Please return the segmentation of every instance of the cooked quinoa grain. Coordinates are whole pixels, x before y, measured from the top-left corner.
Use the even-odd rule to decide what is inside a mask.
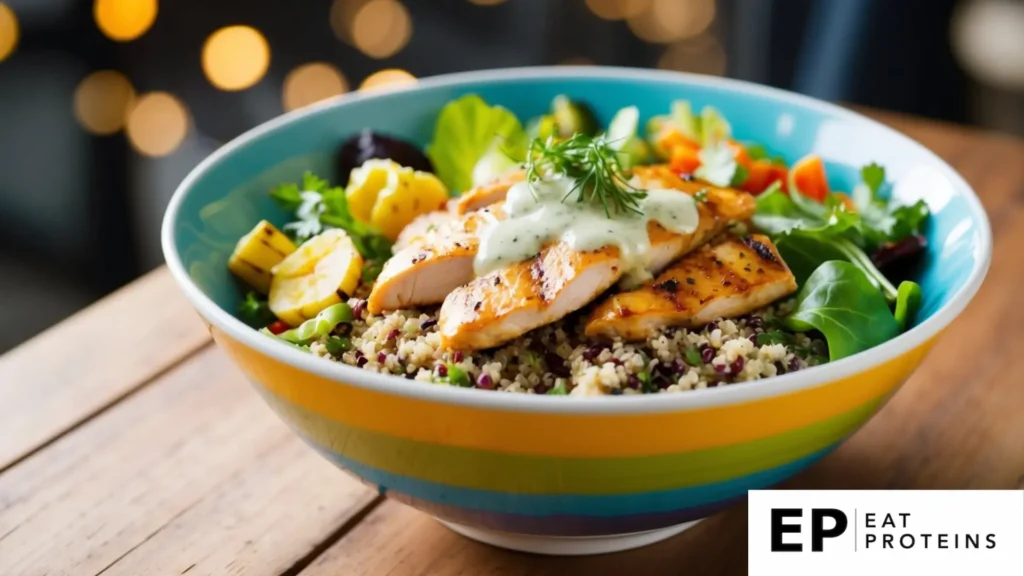
[[[472,352],[442,349],[435,310],[423,311],[401,310],[378,316],[368,315],[364,301],[355,297],[348,302],[355,312],[354,322],[337,327],[334,337],[348,337],[350,344],[343,352],[338,345],[328,346],[328,336],[310,345],[310,353],[369,370],[424,382],[530,394],[623,395],[674,392],[728,385],[792,372],[824,362],[828,351],[823,339],[778,330],[776,318],[791,311],[791,300],[764,309],[746,318],[719,320],[696,330],[669,328],[643,342],[597,341],[583,337],[582,313],[533,331],[497,349]]]

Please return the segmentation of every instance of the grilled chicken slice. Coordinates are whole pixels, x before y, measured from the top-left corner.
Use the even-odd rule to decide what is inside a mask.
[[[489,183],[474,188],[461,195],[454,204],[453,210],[460,215],[479,210],[504,201],[508,191],[514,184],[521,182],[525,179],[525,170],[516,170],[504,175]]]
[[[473,263],[479,244],[478,230],[492,220],[505,217],[501,205],[467,214],[445,226],[443,230],[433,231],[417,238],[412,238],[408,244],[396,252],[385,264],[375,283],[367,302],[368,311],[373,315],[383,311],[441,303],[453,289],[470,281],[474,276]]]
[[[720,243],[705,247],[683,258],[652,281],[637,290],[613,295],[597,306],[587,323],[585,331],[588,336],[620,337],[625,340],[643,340],[655,334],[664,327],[677,326],[692,328],[702,326],[717,319],[744,315],[791,294],[797,289],[796,280],[768,238],[762,235],[752,235],[745,238],[730,238]]]
[[[615,246],[579,253],[559,241],[545,247],[537,257],[496,270],[452,291],[445,299],[439,315],[439,327],[443,346],[452,349],[472,350],[495,347],[539,327],[556,321],[588,304],[622,278],[627,268]],[[723,231],[731,221],[749,218],[755,209],[753,198],[746,193],[727,190],[709,191],[707,202],[698,204],[700,219],[697,229],[692,234],[680,235],[669,232],[653,221],[647,225],[652,247],[648,270],[655,273],[680,256],[705,243]]]
[[[408,234],[403,229],[395,254],[385,265],[368,299],[368,310],[374,314],[387,310],[438,304],[455,288],[474,279],[472,263],[479,245],[477,229],[490,221],[505,217],[501,205],[509,188],[524,177],[523,172],[513,172],[488,185],[478,187],[461,197],[449,211],[458,213],[460,204],[466,198],[477,199],[462,205],[467,212],[454,221],[435,230],[436,235],[425,233],[430,224],[426,218],[415,220]],[[745,193],[709,187],[680,179],[664,165],[636,168],[634,176],[638,185],[650,188],[674,188],[693,194],[700,190],[708,190],[708,205],[714,206],[719,218],[737,220],[749,218],[753,211],[753,198]],[[659,270],[681,253],[681,240],[661,242],[659,238],[671,235],[659,226],[652,230],[652,270]],[[476,207],[485,199],[497,201],[481,211]],[[435,213],[431,218],[446,219],[445,213]]]
[[[413,244],[423,244],[432,241],[434,236],[445,235],[455,232],[462,223],[454,212],[447,210],[439,210],[420,215],[411,221],[401,232],[393,245],[392,252],[397,252]]]

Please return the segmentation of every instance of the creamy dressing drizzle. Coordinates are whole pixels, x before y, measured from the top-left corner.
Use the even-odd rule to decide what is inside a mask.
[[[656,221],[667,230],[679,234],[689,234],[697,229],[699,214],[693,197],[681,191],[657,189],[646,191],[647,197],[641,201],[641,214],[615,214],[609,219],[601,206],[577,201],[572,197],[562,200],[572,189],[575,182],[569,178],[558,177],[531,183],[521,182],[510,187],[504,205],[506,219],[489,223],[482,231],[479,249],[474,261],[474,270],[479,276],[512,263],[526,260],[540,253],[542,246],[559,240],[577,251],[595,250],[607,246],[617,246],[628,273],[645,269],[651,247],[647,227],[649,221]]]

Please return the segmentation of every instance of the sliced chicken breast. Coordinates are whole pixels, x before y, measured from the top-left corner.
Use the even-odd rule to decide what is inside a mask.
[[[620,337],[625,340],[643,340],[670,326],[694,328],[715,320],[748,314],[796,291],[796,280],[768,238],[762,235],[752,235],[744,238],[730,238],[720,243],[704,247],[680,260],[652,281],[633,291],[612,295],[595,309],[587,323],[585,331],[588,336]]]
[[[504,201],[508,191],[514,184],[521,182],[525,179],[525,170],[516,170],[504,175],[489,183],[474,188],[461,195],[454,203],[453,211],[460,215],[479,210]]]
[[[556,321],[588,304],[621,279],[626,270],[617,247],[606,247],[595,251],[577,252],[562,243],[554,243],[545,247],[537,257],[496,270],[452,291],[444,301],[439,316],[439,327],[443,346],[452,349],[472,350],[495,347],[539,327]],[[698,205],[700,217],[697,229],[691,234],[680,235],[669,232],[655,222],[648,223],[648,231],[652,247],[647,269],[655,273],[683,254],[705,243],[723,231],[731,221],[749,218],[754,210],[753,198],[744,192],[720,190]]]
[[[375,283],[367,302],[368,311],[374,315],[386,310],[392,310],[440,303],[455,288],[468,282],[474,277],[473,263],[479,244],[478,229],[494,219],[505,217],[500,205],[465,215],[437,230],[410,238],[409,243],[397,251],[385,264]]]
[[[447,210],[439,210],[418,216],[401,231],[394,244],[392,250],[395,253],[411,245],[428,243],[436,236],[444,236],[457,231],[461,221],[455,213]]]

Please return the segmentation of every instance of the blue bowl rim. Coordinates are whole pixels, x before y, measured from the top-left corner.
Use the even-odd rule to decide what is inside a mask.
[[[981,286],[990,265],[992,246],[991,228],[985,210],[971,187],[953,168],[921,144],[891,128],[846,108],[796,93],[739,80],[671,71],[599,66],[550,66],[510,68],[454,73],[420,79],[416,84],[393,89],[353,92],[279,116],[240,135],[199,163],[176,189],[165,212],[161,233],[162,251],[173,278],[200,315],[231,338],[271,358],[320,377],[376,391],[423,400],[497,410],[573,414],[629,414],[693,410],[749,402],[817,387],[860,373],[913,350],[940,333],[964,310]],[[325,360],[274,341],[219,307],[191,280],[177,251],[174,222],[189,190],[200,177],[239,148],[298,119],[353,102],[374,98],[396,98],[428,88],[463,86],[510,79],[621,79],[681,85],[698,85],[751,93],[874,127],[905,146],[915,148],[933,161],[943,175],[966,197],[972,221],[978,226],[975,264],[966,283],[926,321],[886,343],[850,357],[786,375],[729,386],[694,390],[676,394],[580,397],[551,397],[543,395],[496,393],[492,391],[446,386],[433,386]]]

